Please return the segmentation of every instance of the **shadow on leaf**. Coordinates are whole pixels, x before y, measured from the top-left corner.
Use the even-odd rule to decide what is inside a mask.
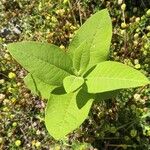
[[[77,105],[80,110],[89,100],[90,100],[94,99],[94,95],[87,92],[87,88],[85,84],[80,90],[77,95],[76,98]]]
[[[54,89],[51,93],[55,95],[61,95],[66,94],[66,92],[64,88],[65,87],[58,87]]]

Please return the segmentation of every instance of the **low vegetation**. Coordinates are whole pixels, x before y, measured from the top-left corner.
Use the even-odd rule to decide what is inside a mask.
[[[150,112],[150,89],[148,85],[134,89],[123,90],[116,96],[118,97],[109,98],[93,105],[88,117],[80,127],[70,134],[64,139],[56,142],[48,133],[44,124],[44,112],[46,104],[46,100],[31,93],[27,88],[22,79],[28,74],[18,63],[13,60],[8,52],[7,47],[9,43],[26,40],[52,43],[59,46],[63,50],[67,48],[78,28],[93,14],[104,8],[108,9],[112,20],[113,28],[113,34],[110,51],[110,58],[111,60],[120,62],[132,67],[144,74],[149,78],[150,50],[149,39],[150,41],[150,17],[149,2],[143,0],[143,1],[134,2],[129,0],[125,2],[123,0],[105,1],[83,0],[82,2],[78,1],[51,1],[45,0],[40,2],[36,1],[21,0],[15,1],[0,1],[0,42],[0,121],[0,149],[20,150],[33,149],[95,149],[132,149],[140,150],[143,149],[148,150],[150,147],[149,143],[150,131],[150,120],[149,116]]]

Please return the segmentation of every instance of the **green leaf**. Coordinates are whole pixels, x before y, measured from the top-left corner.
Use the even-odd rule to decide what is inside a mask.
[[[19,42],[17,43],[13,43],[8,45],[8,49],[12,56],[28,71],[34,76],[38,77],[40,80],[44,80],[45,83],[54,85],[58,85],[58,86],[62,84],[63,80],[65,77],[70,75],[71,74],[71,70],[70,69],[72,65],[72,62],[68,55],[64,52],[58,47],[54,45],[46,43],[32,42]]]
[[[97,93],[95,97],[96,97],[94,102],[101,102],[103,100],[114,98],[119,94],[120,90],[115,90],[113,91],[109,91],[101,93]]]
[[[74,93],[71,93],[67,94],[56,96],[58,95],[51,95],[51,97],[48,102],[46,110],[45,119],[45,121],[46,127],[51,136],[52,136],[57,140],[62,138],[70,132],[79,127],[87,117],[93,101],[93,99],[88,100],[86,104],[80,109],[78,108],[76,100],[76,97],[78,93],[78,91]],[[85,100],[86,102],[86,98],[82,99],[84,97],[81,97],[80,100],[83,101]]]
[[[82,44],[85,40],[88,44],[89,45],[88,48],[86,47],[85,46],[86,50],[90,49],[90,60],[88,68],[89,68],[99,63],[100,62],[104,61],[108,58],[110,45],[111,41],[112,33],[112,26],[111,19],[107,10],[105,9],[96,13],[92,16],[80,27],[75,36],[71,42],[69,46],[69,53],[72,58],[74,57],[75,50],[82,45]]]
[[[49,99],[50,95],[50,92],[56,88],[56,86],[53,86],[46,83],[42,80],[38,79],[40,78],[35,77],[31,74],[29,73],[24,79],[24,81],[27,86],[31,91],[33,93],[43,98],[48,99]]]
[[[69,77],[68,75],[65,79],[64,77],[63,84],[66,92],[68,93],[72,92],[76,90],[84,83],[84,79],[82,77],[78,77],[71,75]]]
[[[85,41],[79,45],[80,46],[76,48],[78,49],[75,49],[74,53],[73,62],[73,67],[75,70],[76,73],[77,71],[77,75],[81,75],[86,69],[88,65],[90,60],[90,56],[89,43],[88,43]]]
[[[57,87],[50,93],[56,95],[61,95],[66,94],[66,92],[63,86],[59,86],[61,87]]]
[[[79,109],[80,109],[85,106],[87,102],[91,99],[95,100],[95,94],[91,94],[87,92],[87,88],[85,84],[84,84],[80,90],[79,91],[76,97],[76,102]]]
[[[117,90],[117,89],[132,88],[136,87],[143,86],[150,83],[150,82],[141,72],[121,63],[111,61],[107,61],[105,62],[99,63],[93,71],[87,77],[87,81],[86,81],[89,93],[98,93],[110,91]]]

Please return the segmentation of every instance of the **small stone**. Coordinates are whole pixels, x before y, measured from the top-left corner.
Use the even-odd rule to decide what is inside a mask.
[[[15,27],[13,30],[13,32],[19,35],[20,33],[21,35],[21,30],[20,32],[19,28]]]

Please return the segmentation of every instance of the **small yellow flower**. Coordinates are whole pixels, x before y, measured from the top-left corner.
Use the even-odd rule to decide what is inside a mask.
[[[121,35],[123,35],[127,32],[124,30],[122,30],[120,31]]]
[[[3,141],[3,138],[1,136],[0,139],[0,145]]]
[[[145,49],[149,49],[149,45],[147,44],[145,44],[144,47]]]
[[[150,8],[146,13],[148,16],[149,18],[150,14]]]
[[[123,1],[124,0],[118,0],[118,5],[121,5]]]
[[[71,30],[75,30],[77,28],[75,26],[71,25],[70,28]]]
[[[147,55],[147,51],[145,51],[147,50],[143,51],[143,55],[147,56],[145,55]]]
[[[68,2],[68,0],[64,0],[63,2],[64,4]]]
[[[6,53],[4,56],[5,59],[10,60],[10,55]]]
[[[60,45],[61,50],[62,49],[65,49],[64,45]]]
[[[20,140],[16,140],[15,143],[16,146],[20,146],[21,145],[21,141]]]
[[[11,100],[13,104],[14,103],[16,102],[16,98],[12,98]]]
[[[63,9],[58,9],[60,10],[56,10],[56,14],[57,14],[62,16],[65,12],[65,10]]]
[[[131,129],[130,134],[132,137],[136,137],[137,133],[137,130],[132,130]]]
[[[147,132],[147,136],[150,136],[150,128]]]
[[[121,8],[124,12],[126,8],[126,4],[122,4],[121,7]]]
[[[140,94],[134,94],[134,99],[136,100],[140,100],[141,97]]]
[[[46,19],[49,20],[50,20],[50,15],[46,16]]]
[[[141,21],[140,20],[140,18],[138,17],[134,20],[137,22]]]
[[[41,146],[41,142],[37,141],[35,144],[35,145],[37,148]]]
[[[150,25],[145,28],[149,31],[150,31]]]
[[[3,107],[3,111],[6,112],[10,111],[9,110],[8,107]]]
[[[17,126],[17,123],[15,122],[13,122],[12,126],[15,127]]]
[[[57,18],[53,16],[52,15],[51,21],[55,23],[57,22]]]
[[[21,141],[20,140],[16,140],[15,143],[15,144],[17,147],[21,145]]]
[[[13,93],[14,89],[11,87],[9,87],[8,90],[9,93]]]
[[[134,39],[138,39],[139,35],[137,32],[135,35],[134,33]]]
[[[17,86],[21,86],[21,82],[19,82],[18,81]]]
[[[39,11],[43,10],[42,9],[42,3],[40,1],[38,8]]]
[[[4,105],[6,105],[10,103],[10,100],[8,99],[4,99],[3,102]]]
[[[34,139],[31,143],[32,143],[32,146],[34,146],[36,142],[35,141]]]
[[[12,119],[16,116],[12,114],[11,114],[10,117],[10,119]]]
[[[38,130],[36,132],[37,135],[40,135],[41,132]]]
[[[138,41],[136,40],[133,42],[134,46],[137,46],[138,45]]]
[[[2,79],[0,80],[0,84],[2,84],[6,81],[3,79]]]
[[[141,67],[141,65],[140,64],[136,64],[135,67],[136,69],[140,69]]]
[[[9,78],[12,79],[16,77],[16,74],[12,72],[11,71],[8,75]]]
[[[128,27],[127,26],[127,24],[125,23],[121,23],[121,27],[124,28]]]

